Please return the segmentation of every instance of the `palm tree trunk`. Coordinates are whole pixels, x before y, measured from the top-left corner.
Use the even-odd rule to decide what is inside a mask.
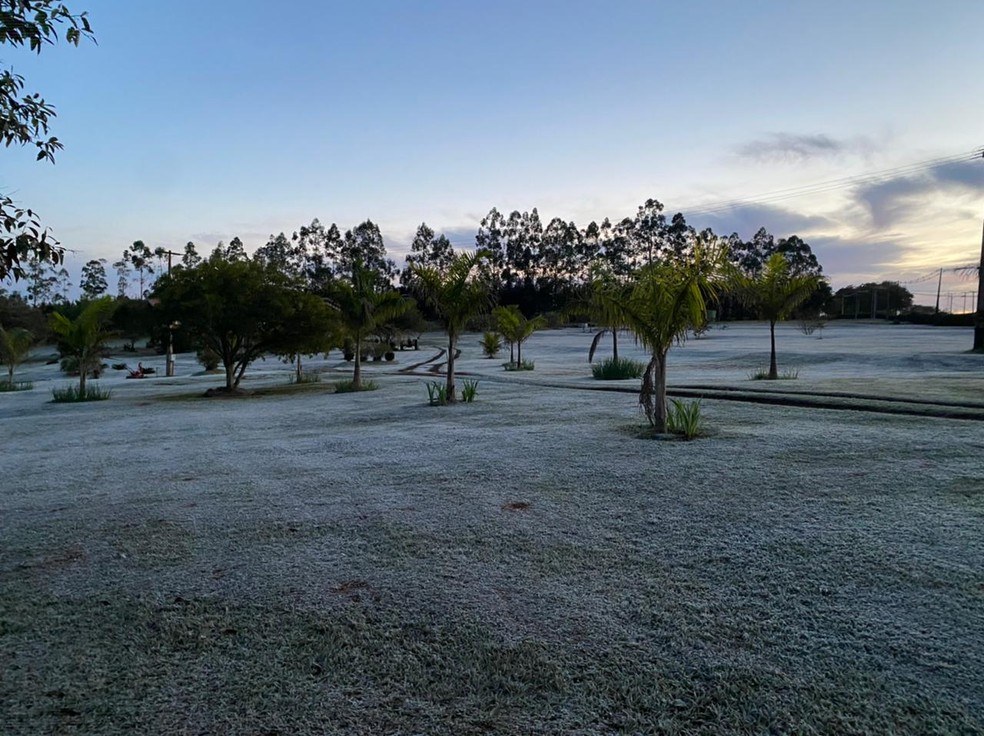
[[[354,362],[353,385],[354,390],[361,390],[361,333],[356,331],[355,340],[355,355]]]
[[[302,362],[301,355],[299,352],[296,357],[296,383],[300,383],[302,376]]]
[[[448,355],[446,383],[447,399],[448,403],[456,403],[454,375],[455,347],[455,338],[449,334],[448,345]]]
[[[770,362],[769,377],[770,380],[774,380],[778,379],[777,360],[775,340],[775,321],[770,321],[771,354]]]
[[[510,363],[513,364],[515,363],[514,354],[514,342],[510,340],[509,342],[510,348]]]
[[[644,374],[640,391],[639,402],[651,426],[658,432],[662,433],[666,431],[666,356],[665,352],[652,356]]]
[[[517,341],[516,346],[517,346],[516,357],[516,361],[515,365],[518,370],[521,366],[522,359],[521,358],[521,349],[522,341]]]
[[[618,341],[617,328],[612,328],[613,342],[613,358],[614,362],[618,363]]]

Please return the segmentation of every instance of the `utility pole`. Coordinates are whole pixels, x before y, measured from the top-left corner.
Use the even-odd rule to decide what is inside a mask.
[[[973,346],[972,350],[976,352],[984,352],[984,227],[982,227],[981,259],[978,269],[978,282],[976,312],[974,319],[974,331]],[[984,152],[982,152],[982,158],[984,158]]]
[[[944,268],[940,268],[939,274],[938,287],[936,299],[936,303],[935,314],[939,315],[939,309],[941,288],[943,269]]]
[[[168,340],[166,356],[166,366],[165,373],[166,377],[173,377],[175,372],[175,364],[173,352],[173,331],[178,323],[172,323],[168,325]],[[168,256],[168,277],[171,273],[172,263],[172,256],[181,254],[168,250],[164,253]]]
[[[978,269],[978,282],[976,312],[974,322],[974,335],[973,350],[976,352],[984,352],[984,227],[982,227],[981,259]]]

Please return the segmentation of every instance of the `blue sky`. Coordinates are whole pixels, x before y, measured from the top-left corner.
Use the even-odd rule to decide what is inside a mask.
[[[761,225],[779,236],[797,233],[812,244],[835,286],[872,278],[912,279],[935,267],[977,261],[984,213],[984,161],[968,160],[984,142],[984,98],[979,53],[984,3],[967,1],[642,2],[321,1],[185,0],[70,0],[72,9],[88,9],[99,45],[49,47],[40,57],[3,47],[0,57],[59,110],[52,130],[66,145],[55,166],[35,163],[29,150],[4,149],[0,188],[40,212],[73,256],[73,272],[89,257],[115,259],[134,240],[175,248],[193,239],[203,251],[238,234],[250,249],[316,218],[348,228],[369,217],[381,225],[391,253],[401,254],[421,220],[466,245],[487,210],[538,209],[545,222],[556,215],[579,223],[628,216],[650,196],[685,214],[779,190],[892,169],[883,179],[770,203],[755,202],[688,219],[726,235],[734,230],[748,237]],[[905,165],[938,160],[941,165],[900,172]],[[970,290],[967,282],[952,281],[951,289]]]

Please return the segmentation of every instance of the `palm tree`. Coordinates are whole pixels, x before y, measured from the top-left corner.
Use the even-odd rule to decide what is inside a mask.
[[[51,328],[58,338],[58,346],[64,356],[75,358],[80,377],[79,394],[84,397],[86,393],[86,379],[89,372],[98,369],[105,342],[112,334],[104,328],[116,310],[117,302],[111,297],[103,297],[88,304],[75,320],[71,320],[59,312],[52,313]]]
[[[819,286],[820,278],[815,275],[794,272],[783,253],[774,253],[766,262],[760,276],[743,278],[743,291],[747,300],[770,325],[771,353],[768,379],[778,379],[777,358],[775,340],[775,326],[778,321],[786,319],[801,304],[806,301]]]
[[[633,281],[624,284],[602,279],[595,282],[595,301],[608,324],[622,324],[632,331],[638,341],[649,350],[651,357],[643,377],[640,389],[639,402],[649,423],[659,432],[666,432],[666,358],[671,345],[684,341],[688,330],[706,323],[706,301],[716,293],[718,283],[722,280],[726,266],[726,250],[718,244],[698,241],[687,258],[647,264],[638,270]]]
[[[517,368],[522,367],[522,359],[521,354],[522,344],[536,331],[546,326],[546,321],[541,315],[531,319],[527,319],[516,305],[497,307],[493,312],[497,329],[510,344],[510,361]],[[513,361],[513,349],[515,345],[515,361]]]
[[[34,342],[34,334],[23,328],[12,328],[8,330],[0,327],[0,363],[6,363],[8,372],[8,385],[12,390],[14,386],[14,373],[16,368],[27,356]]]
[[[454,367],[457,341],[470,319],[486,312],[491,306],[491,290],[487,281],[481,277],[481,267],[487,252],[481,251],[472,254],[462,253],[453,255],[450,265],[445,269],[412,263],[410,270],[413,288],[445,324],[448,339],[447,388],[447,402],[456,402]]]
[[[381,324],[406,312],[413,306],[412,300],[403,298],[398,292],[383,287],[379,273],[358,263],[353,264],[351,279],[335,279],[329,302],[337,312],[340,325],[346,335],[354,341],[355,346],[353,379],[352,384],[356,390],[361,389],[361,364],[362,340],[373,333]]]

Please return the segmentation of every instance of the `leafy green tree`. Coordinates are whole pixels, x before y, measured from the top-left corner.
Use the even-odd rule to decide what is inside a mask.
[[[322,300],[301,290],[287,277],[258,263],[234,255],[232,261],[215,254],[196,267],[178,269],[158,280],[154,293],[165,325],[178,321],[182,329],[220,356],[225,373],[225,391],[236,392],[247,366],[266,353],[281,355],[306,350],[312,339],[331,330],[331,315]]]
[[[33,307],[41,305],[50,304],[53,300],[54,291],[58,280],[51,262],[32,256],[27,259],[25,275],[27,283],[26,291],[28,299]]]
[[[413,301],[403,297],[393,289],[382,285],[384,280],[378,271],[366,267],[357,261],[353,266],[350,275],[344,279],[336,279],[332,284],[328,299],[335,311],[343,334],[355,344],[354,358],[353,387],[357,390],[362,388],[361,372],[362,342],[388,320],[395,318],[411,309]]]
[[[510,362],[518,368],[522,366],[522,344],[536,331],[546,326],[546,320],[542,317],[527,319],[516,305],[500,306],[493,311],[493,315],[497,329],[510,345]],[[515,361],[513,361],[513,349],[515,345]]]
[[[91,259],[82,267],[80,286],[83,298],[88,299],[96,299],[108,290],[108,283],[105,268],[105,259]]]
[[[54,44],[59,38],[60,29],[64,29],[64,41],[77,46],[83,38],[93,38],[86,13],[73,14],[64,3],[53,0],[0,0],[0,44],[23,47],[40,54],[43,48]],[[54,108],[37,93],[23,94],[24,78],[8,69],[0,70],[0,139],[5,147],[33,145],[37,148],[37,159],[54,162],[54,153],[63,147],[57,137],[49,136],[49,123],[55,115]],[[15,281],[26,276],[22,263],[30,257],[56,265],[62,262],[64,251],[42,226],[39,217],[31,210],[17,206],[10,197],[0,194],[0,281],[12,276]]]
[[[491,305],[491,293],[489,281],[482,276],[482,263],[488,254],[481,252],[453,254],[447,266],[411,264],[411,286],[433,310],[444,323],[448,340],[448,357],[446,383],[448,403],[456,402],[455,375],[455,357],[458,338],[464,331],[469,320],[488,311]]]
[[[51,316],[51,328],[57,338],[58,346],[62,356],[75,359],[80,379],[79,392],[83,397],[86,392],[86,380],[89,373],[99,369],[106,340],[113,334],[107,328],[118,304],[110,297],[103,297],[87,304],[80,314],[73,320],[56,311]]]
[[[807,300],[819,286],[821,280],[817,275],[797,272],[782,253],[775,252],[768,258],[760,275],[750,278],[745,276],[743,289],[749,302],[762,318],[768,320],[770,328],[771,358],[768,378],[774,380],[778,378],[777,357],[775,341],[775,326],[778,321],[788,318],[795,308]]]
[[[31,332],[23,328],[14,327],[9,329],[0,328],[0,363],[7,365],[8,378],[7,383],[12,389],[14,382],[14,374],[17,366],[23,362],[29,353],[34,342],[34,337]]]
[[[649,350],[651,356],[642,380],[639,402],[649,423],[659,432],[665,432],[667,419],[666,386],[667,355],[673,344],[685,341],[688,329],[702,326],[706,321],[706,300],[713,296],[725,272],[726,250],[717,243],[697,240],[688,257],[657,262],[643,266],[631,281],[599,280],[594,285],[598,307],[607,315],[606,322],[628,326],[639,342]]]

